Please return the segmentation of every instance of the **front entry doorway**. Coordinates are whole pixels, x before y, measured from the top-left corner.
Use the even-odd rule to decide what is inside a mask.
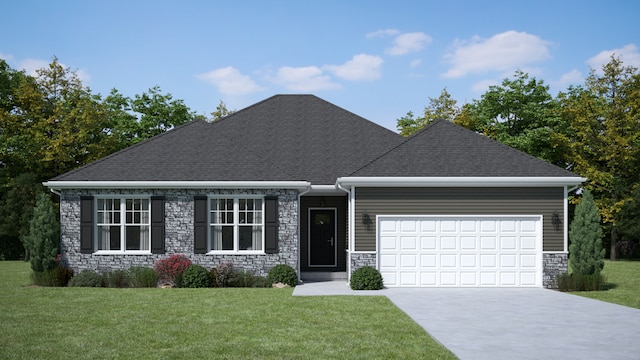
[[[309,216],[308,253],[308,266],[312,268],[333,267],[337,267],[337,227],[336,208],[309,208]]]

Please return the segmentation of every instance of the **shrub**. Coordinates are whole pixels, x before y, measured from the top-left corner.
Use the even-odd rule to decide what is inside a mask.
[[[582,197],[582,201],[576,206],[574,218],[570,226],[569,237],[571,244],[569,248],[570,252],[570,265],[574,274],[591,275],[598,273],[603,269],[605,249],[603,248],[601,239],[602,235],[602,229],[600,223],[600,215],[590,191],[585,190]]]
[[[210,287],[211,283],[209,273],[203,266],[192,264],[184,271],[183,276],[183,287],[190,288],[203,288]]]
[[[101,275],[89,270],[84,270],[73,277],[69,282],[69,286],[76,287],[102,287],[102,277]]]
[[[130,283],[129,278],[129,272],[122,270],[115,270],[110,272],[106,272],[102,274],[103,279],[103,283],[105,287],[116,288],[128,288]]]
[[[157,286],[157,276],[155,272],[152,268],[146,267],[133,267],[129,269],[129,275],[132,287],[139,288],[152,288]]]
[[[45,193],[38,193],[36,205],[33,211],[33,216],[29,224],[29,233],[25,238],[25,248],[29,251],[31,267],[34,272],[41,273],[53,270],[57,264],[56,259],[59,247],[59,227],[52,203],[49,195]]]
[[[41,272],[32,272],[31,276],[32,282],[34,285],[41,286],[54,286],[53,273],[52,271],[43,271]]]
[[[276,283],[281,283],[286,284],[292,287],[296,286],[298,282],[298,277],[296,271],[291,266],[284,264],[280,264],[275,266],[270,270],[268,274],[267,279],[271,284]]]
[[[72,269],[59,265],[53,269],[52,274],[52,278],[53,286],[59,287],[63,287],[67,286],[71,278],[73,277],[74,273]]]
[[[191,261],[185,255],[179,254],[175,254],[166,259],[159,260],[155,263],[154,268],[158,278],[162,281],[165,281],[171,283],[177,287],[182,287],[182,277],[185,270],[191,265]]]
[[[227,287],[230,280],[232,276],[234,271],[233,264],[229,263],[223,263],[212,269],[210,273],[210,277],[212,281],[213,286],[218,287]]]
[[[353,272],[350,281],[350,285],[351,289],[356,290],[379,290],[383,288],[383,280],[382,276],[378,270],[374,268],[369,266],[365,266],[360,268]]]
[[[556,279],[559,291],[595,291],[602,290],[606,280],[602,274],[598,272],[598,273],[588,275],[576,273],[570,274],[566,273],[558,275]]]
[[[271,286],[271,284],[266,277],[254,275],[248,271],[241,270],[239,271],[234,271],[229,280],[228,285],[230,287],[244,287],[248,288],[269,287]]]

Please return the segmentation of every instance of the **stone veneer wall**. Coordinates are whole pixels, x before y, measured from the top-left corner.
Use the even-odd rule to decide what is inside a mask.
[[[377,253],[350,253],[350,268],[351,274],[361,267],[368,266],[372,267],[377,268],[376,263]]]
[[[60,200],[61,252],[63,262],[76,272],[84,270],[94,270],[101,272],[121,269],[125,270],[135,266],[152,267],[157,260],[166,258],[173,254],[185,254],[193,263],[201,265],[209,269],[223,263],[233,263],[235,268],[251,271],[255,274],[265,276],[272,267],[278,264],[289,264],[299,273],[298,234],[298,200],[297,191],[288,189],[232,190],[184,190],[176,189],[148,190],[66,190],[62,192]],[[131,255],[109,255],[81,254],[80,249],[80,195],[113,195],[144,195],[165,196],[165,254]],[[278,254],[218,255],[194,254],[194,195],[278,195],[279,223],[279,250]]]
[[[565,273],[568,271],[568,253],[543,253],[543,287],[548,288],[557,288],[556,279],[557,275]]]

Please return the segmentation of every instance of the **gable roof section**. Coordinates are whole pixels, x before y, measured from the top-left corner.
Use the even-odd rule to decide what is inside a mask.
[[[316,184],[334,184],[338,176],[345,176],[402,143],[404,139],[398,134],[312,95],[276,95],[232,114],[213,123],[197,121],[182,126],[128,148],[73,171],[56,177],[52,181],[103,181],[107,182],[132,181],[307,181]]]
[[[482,177],[542,177],[571,178],[580,179],[576,174],[551,164],[462,127],[443,120],[434,122],[399,145],[363,167],[351,173],[348,177],[467,177],[471,178]]]

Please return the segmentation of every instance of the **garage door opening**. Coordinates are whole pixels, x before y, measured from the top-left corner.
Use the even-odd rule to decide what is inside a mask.
[[[377,232],[378,265],[384,279],[385,286],[392,287],[542,287],[542,216],[394,216],[378,215],[377,220]]]

